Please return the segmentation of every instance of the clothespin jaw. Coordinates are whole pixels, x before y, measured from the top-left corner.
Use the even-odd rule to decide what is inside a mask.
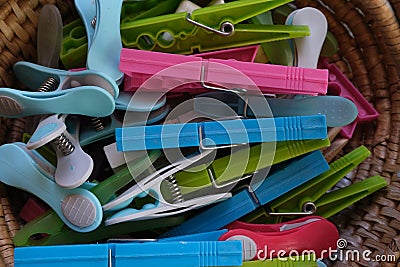
[[[230,197],[232,195],[226,191],[220,192],[221,191],[214,192],[213,190],[192,196],[182,194],[181,190],[174,177],[175,173],[185,169],[195,164],[209,155],[213,151],[209,150],[194,155],[188,158],[184,158],[153,172],[149,175],[142,179],[135,185],[130,188],[111,201],[103,205],[103,211],[108,212],[116,212],[104,221],[106,225],[111,225],[127,221],[139,220],[143,220],[174,215],[205,206],[210,204]],[[128,207],[131,202],[137,199],[143,199],[149,196],[155,201],[148,201],[138,209]]]
[[[183,12],[138,20],[126,23],[121,26],[121,31],[122,41],[125,47],[136,47],[146,50],[155,50],[164,52],[183,53],[192,53],[194,48],[203,51],[207,51],[239,46],[254,44],[267,41],[303,36],[308,35],[307,26],[297,27],[298,33],[296,33],[296,28],[283,26],[276,28],[263,27],[258,25],[237,25],[238,23],[250,18],[260,13],[277,7],[291,1],[273,0],[269,1],[251,0],[237,2],[232,2],[221,5],[207,7],[195,10],[191,14]],[[173,40],[168,40],[162,37],[167,32],[173,36]]]
[[[270,205],[272,211],[271,215],[283,215],[292,213],[292,215],[309,214],[318,214],[318,206],[319,200],[324,198],[323,195],[353,169],[363,161],[370,155],[370,151],[365,146],[361,146],[334,162],[330,164],[330,169],[324,173],[313,179],[302,186],[275,200]],[[346,200],[346,198],[342,199],[339,197],[336,202],[337,208],[344,205],[347,206],[350,204]],[[341,196],[341,189],[332,196]],[[325,214],[331,213],[325,209]],[[337,209],[331,211],[336,213]],[[343,196],[346,196],[345,192]]]

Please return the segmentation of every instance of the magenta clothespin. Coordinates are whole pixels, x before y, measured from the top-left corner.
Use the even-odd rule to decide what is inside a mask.
[[[141,87],[149,91],[166,92],[171,90],[178,91],[177,86],[181,92],[193,92],[193,86],[187,86],[185,85],[201,82],[203,87],[211,89],[230,91],[234,89],[243,92],[270,94],[306,94],[311,95],[326,94],[328,83],[328,71],[321,69],[313,69],[257,63],[220,59],[205,59],[197,57],[149,51],[130,49],[122,49],[120,60],[120,70],[130,77],[130,82],[125,84],[124,91],[134,91]],[[217,84],[218,87],[211,88],[204,85],[207,84]],[[146,81],[152,76],[151,83]]]
[[[319,62],[318,67],[322,69],[329,69],[328,88],[328,93],[344,97],[354,102],[357,107],[358,111],[358,115],[354,122],[342,128],[341,133],[342,136],[349,139],[351,138],[358,123],[369,121],[376,119],[380,115],[374,108],[358,90],[353,84],[340,70],[335,64],[330,64],[327,58],[321,58]]]

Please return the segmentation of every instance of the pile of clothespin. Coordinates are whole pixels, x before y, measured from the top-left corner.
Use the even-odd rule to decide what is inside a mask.
[[[364,145],[342,156],[333,155],[330,146],[335,136],[350,139],[357,124],[378,118],[377,112],[338,68],[327,59],[338,50],[334,37],[329,33],[326,19],[321,12],[313,8],[294,9],[289,0],[246,0],[225,2],[218,0],[204,3],[176,0],[127,1],[119,0],[75,0],[80,19],[64,26],[56,6],[47,5],[41,11],[38,27],[38,63],[18,61],[14,66],[14,74],[28,89],[0,88],[0,116],[12,118],[28,117],[30,123],[23,141],[0,146],[0,181],[30,193],[20,214],[25,223],[14,237],[16,266],[210,266],[324,266],[325,251],[337,250],[338,229],[328,218],[387,185],[379,175],[333,191],[334,186],[369,156],[370,152]],[[300,257],[306,251],[309,258]]]

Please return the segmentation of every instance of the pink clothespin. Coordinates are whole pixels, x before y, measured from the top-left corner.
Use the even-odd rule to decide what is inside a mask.
[[[163,92],[172,91],[193,92],[193,86],[187,86],[185,85],[202,82],[203,87],[210,89],[225,90],[230,91],[237,87],[242,92],[259,93],[259,89],[264,94],[307,94],[311,95],[326,94],[328,82],[328,71],[321,69],[313,69],[294,67],[220,59],[205,59],[198,57],[131,49],[122,49],[120,60],[120,70],[126,74],[124,91],[134,91],[141,87],[149,90]],[[217,84],[218,88],[210,88],[205,86],[205,84]],[[151,77],[151,84],[145,83]]]
[[[358,123],[369,121],[376,119],[380,115],[374,108],[358,90],[353,84],[340,70],[335,64],[330,64],[327,58],[321,58],[319,62],[318,67],[322,69],[328,69],[329,73],[328,82],[328,93],[334,95],[342,96],[352,101],[357,107],[358,111],[358,115],[354,122],[342,128],[341,133],[342,136],[349,139],[351,138]]]
[[[337,249],[337,242],[339,238],[339,234],[335,225],[324,218],[319,216],[309,216],[279,224],[254,224],[241,222],[237,221],[232,223],[226,227],[229,231],[221,236],[218,240],[241,240],[243,245],[243,261],[256,260],[263,260],[292,255],[295,252],[301,255],[303,252],[310,251],[314,252],[317,258],[325,257],[329,256],[329,251]]]
[[[258,51],[259,47],[258,45],[255,45],[251,46],[247,46],[236,48],[219,50],[215,51],[196,54],[192,55],[195,56],[200,57],[204,59],[208,59],[212,58],[217,59],[236,60],[246,62],[254,62],[256,56]]]

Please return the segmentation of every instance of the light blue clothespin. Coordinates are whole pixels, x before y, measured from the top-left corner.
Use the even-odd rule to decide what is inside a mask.
[[[324,115],[317,115],[313,116],[306,116],[252,119],[216,121],[196,123],[177,124],[173,124],[119,128],[116,131],[117,150],[121,151],[144,150],[150,149],[171,148],[198,146],[204,149],[214,149],[234,145],[261,142],[268,142],[292,140],[323,139],[327,136],[326,120]]]
[[[78,72],[73,72],[45,67],[32,63],[19,61],[14,65],[13,70],[17,78],[35,93],[7,88],[0,88],[0,115],[8,117],[23,117],[31,115],[60,113],[61,114],[77,114],[89,116],[108,116],[115,110],[115,99],[118,95],[118,87],[114,81],[107,75],[96,71],[87,70]]]
[[[100,203],[96,196],[88,190],[82,188],[66,189],[57,185],[54,180],[54,167],[49,163],[34,150],[29,151],[26,147],[24,143],[14,143],[12,144],[6,144],[0,147],[0,180],[7,185],[19,188],[35,195],[44,201],[52,208],[68,227],[79,232],[88,232],[97,228],[100,224],[102,220],[103,214]]]
[[[75,0],[75,4],[85,26],[88,38],[88,50],[86,66],[88,70],[96,70],[108,74],[117,84],[121,84],[123,79],[123,74],[119,69],[119,60],[122,44],[120,34],[120,19],[123,0],[114,1],[102,0],[85,0],[81,1]]]

